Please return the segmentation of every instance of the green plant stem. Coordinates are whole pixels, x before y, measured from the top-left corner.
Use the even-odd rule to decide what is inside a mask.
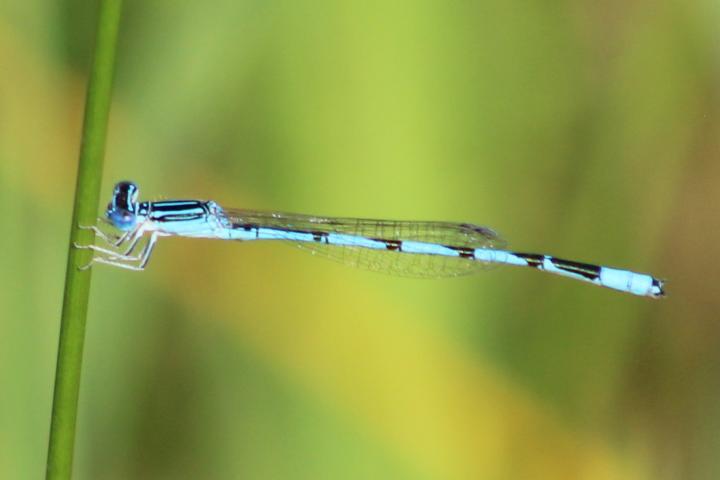
[[[79,229],[77,225],[94,225],[99,200],[105,144],[111,97],[118,34],[122,0],[101,0],[100,5],[95,51],[88,83],[72,222],[60,332],[46,474],[47,479],[71,479],[77,411],[90,282],[91,270],[79,271],[78,266],[88,263],[91,258],[91,251],[74,249],[73,243],[90,244],[94,242],[94,232]]]

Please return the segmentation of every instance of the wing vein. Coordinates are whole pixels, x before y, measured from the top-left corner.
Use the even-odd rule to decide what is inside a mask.
[[[328,234],[338,234],[396,243],[408,241],[419,242],[455,248],[485,248],[502,249],[506,244],[499,235],[490,228],[467,223],[424,221],[397,221],[366,219],[325,217],[285,213],[265,212],[245,210],[225,210],[224,214],[233,224],[258,226],[291,233],[301,232],[313,234],[314,241],[300,242],[278,236],[278,240],[287,240],[314,254],[346,264],[375,271],[410,277],[444,277],[470,274],[493,265],[472,259],[437,254],[401,253],[396,250],[374,249],[357,246],[327,243]]]

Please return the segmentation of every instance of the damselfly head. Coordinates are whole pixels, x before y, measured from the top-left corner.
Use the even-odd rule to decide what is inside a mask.
[[[113,193],[111,201],[107,207],[106,215],[109,221],[117,228],[124,231],[131,230],[135,225],[137,221],[137,215],[138,205],[137,201],[138,195],[138,188],[136,184],[128,181],[123,181],[116,184]]]

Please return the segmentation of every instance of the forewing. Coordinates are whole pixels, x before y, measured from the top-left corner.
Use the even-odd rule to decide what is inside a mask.
[[[436,222],[432,221],[397,221],[365,219],[322,217],[295,214],[262,212],[241,210],[228,210],[224,212],[233,224],[271,228],[281,231],[320,234],[334,233],[393,242],[413,241],[460,248],[503,248],[505,243],[496,232],[486,227],[465,223]],[[473,273],[494,264],[464,258],[439,255],[407,253],[384,249],[372,249],[359,246],[339,245],[315,241],[311,242],[292,242],[313,254],[350,265],[375,271],[404,276],[425,278],[457,276]]]

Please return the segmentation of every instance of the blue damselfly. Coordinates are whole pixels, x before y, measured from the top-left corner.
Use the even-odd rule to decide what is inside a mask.
[[[664,296],[663,281],[647,274],[561,259],[549,255],[517,252],[504,249],[506,244],[492,229],[467,223],[397,221],[322,217],[294,214],[225,209],[213,201],[181,200],[138,202],[138,186],[131,182],[120,182],[115,187],[103,221],[119,231],[120,235],[109,235],[96,226],[82,227],[92,229],[106,245],[75,246],[93,250],[95,254],[90,263],[82,268],[88,268],[95,262],[133,270],[144,270],[158,239],[163,236],[179,236],[243,241],[258,240],[278,240],[293,243],[314,253],[352,265],[393,274],[416,277],[448,277],[473,273],[481,269],[500,264],[528,267],[636,295],[656,298]]]

